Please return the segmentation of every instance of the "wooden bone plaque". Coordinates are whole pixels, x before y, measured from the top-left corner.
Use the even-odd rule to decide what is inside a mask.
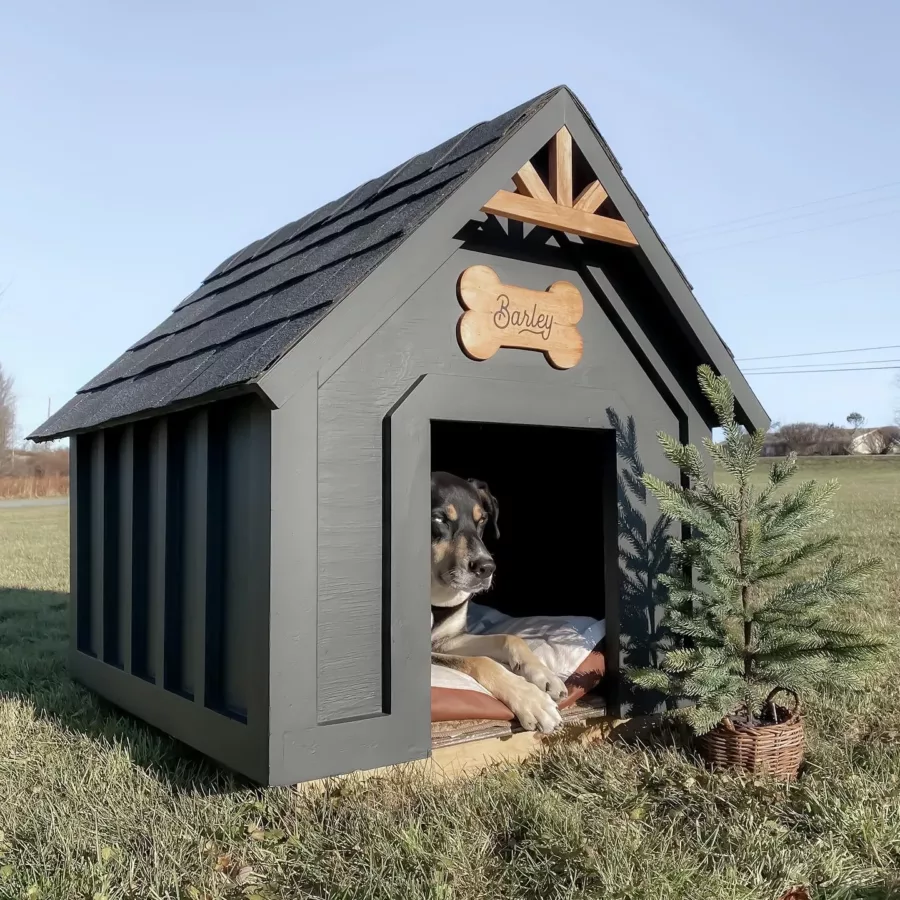
[[[489,266],[477,265],[468,268],[461,274],[458,285],[459,300],[465,311],[458,323],[459,342],[467,355],[478,360],[489,359],[502,347],[542,351],[552,365],[560,369],[570,369],[579,362],[583,353],[583,340],[577,326],[583,315],[583,299],[576,286],[566,281],[555,282],[544,292],[511,285],[505,285]]]

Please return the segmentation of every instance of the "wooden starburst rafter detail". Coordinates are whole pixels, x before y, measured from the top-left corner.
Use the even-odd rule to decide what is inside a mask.
[[[596,213],[609,195],[598,180],[592,180],[573,200],[573,146],[571,134],[564,125],[556,134],[550,144],[549,188],[531,162],[526,162],[513,177],[517,192],[499,190],[482,208],[482,212],[580,236],[627,246],[637,246],[638,242],[626,223],[618,219]]]

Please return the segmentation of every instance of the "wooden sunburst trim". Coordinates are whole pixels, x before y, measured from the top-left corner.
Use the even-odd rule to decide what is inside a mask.
[[[625,221],[595,213],[609,196],[599,180],[593,180],[573,201],[573,144],[571,134],[564,125],[556,134],[550,144],[550,188],[546,186],[532,163],[527,161],[513,177],[517,192],[499,190],[482,208],[483,212],[580,236],[626,246],[637,246],[638,242]]]
[[[585,187],[573,204],[575,208],[588,213],[593,213],[600,207],[607,198],[608,194],[599,182],[595,180]]]
[[[558,206],[573,207],[573,170],[572,137],[567,128],[563,126],[554,137],[550,145],[550,192]]]
[[[540,200],[553,202],[553,197],[544,184],[531,162],[529,161],[513,176],[513,180],[520,194]]]
[[[588,213],[578,209],[560,206],[552,202],[542,201],[501,189],[481,209],[487,213],[585,237],[593,238],[625,246],[638,246],[637,241],[627,224],[620,220]]]

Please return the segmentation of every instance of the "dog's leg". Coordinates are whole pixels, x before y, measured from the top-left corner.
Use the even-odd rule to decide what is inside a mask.
[[[547,668],[537,657],[522,638],[512,635],[474,635],[462,634],[444,639],[435,649],[442,652],[464,656],[483,656],[504,664],[515,673],[547,693],[556,702],[567,696],[568,692],[565,682]]]
[[[525,730],[551,733],[562,721],[560,714],[550,695],[532,683],[512,673],[494,660],[483,656],[468,657],[433,653],[431,657],[433,663],[457,670],[469,675],[511,710]]]

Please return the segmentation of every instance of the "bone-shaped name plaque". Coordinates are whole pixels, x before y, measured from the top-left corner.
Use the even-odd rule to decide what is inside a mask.
[[[552,365],[561,369],[571,368],[580,361],[583,351],[583,340],[577,326],[583,315],[583,301],[577,286],[565,281],[555,282],[544,292],[502,283],[496,273],[489,266],[477,265],[463,270],[458,283],[458,297],[465,311],[458,322],[458,336],[462,348],[472,359],[483,360],[490,358],[502,347],[542,351]]]

